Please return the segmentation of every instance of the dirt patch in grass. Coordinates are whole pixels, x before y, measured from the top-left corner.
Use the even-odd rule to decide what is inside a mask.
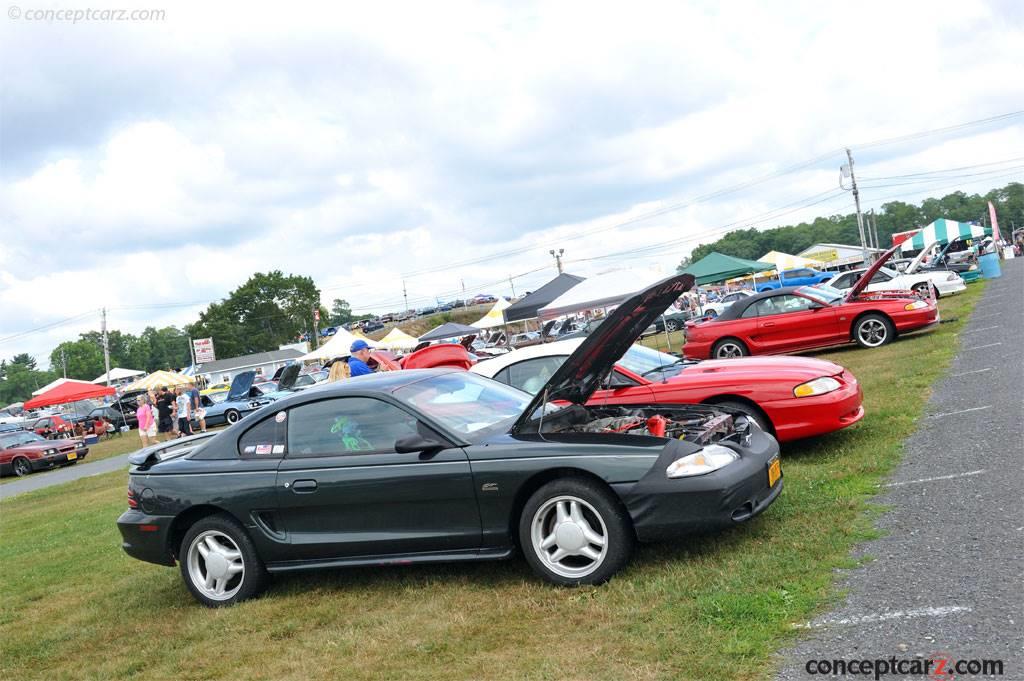
[[[770,675],[771,654],[795,635],[790,623],[807,620],[834,599],[834,569],[852,565],[851,546],[873,534],[866,505],[884,474],[898,462],[902,441],[913,431],[934,380],[945,371],[957,345],[957,331],[983,288],[974,284],[965,294],[942,302],[944,322],[934,333],[905,339],[876,350],[849,349],[820,355],[848,366],[863,383],[868,416],[853,429],[783,447],[785,490],[777,503],[758,519],[724,534],[643,547],[624,574],[601,588],[559,589],[539,583],[521,560],[486,564],[345,570],[279,578],[265,597],[226,610],[207,610],[193,603],[176,570],[139,563],[122,554],[114,521],[125,507],[125,472],[99,476],[0,502],[0,639],[3,643],[0,677],[54,679],[384,679],[762,679]]]

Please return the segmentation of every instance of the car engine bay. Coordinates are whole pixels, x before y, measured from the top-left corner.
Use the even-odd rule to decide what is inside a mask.
[[[664,407],[586,407],[574,405],[544,419],[542,433],[592,433],[647,436],[689,441],[694,444],[703,445],[728,440],[743,444],[748,443],[750,429],[757,426],[743,414],[734,414],[720,408],[708,405],[692,405]]]

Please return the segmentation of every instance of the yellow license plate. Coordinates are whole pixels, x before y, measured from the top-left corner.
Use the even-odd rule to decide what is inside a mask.
[[[774,486],[781,476],[781,465],[780,460],[777,458],[771,462],[768,469],[768,478],[770,487]]]
[[[73,460],[77,459],[77,453],[75,452],[69,452],[67,455],[67,460]]]

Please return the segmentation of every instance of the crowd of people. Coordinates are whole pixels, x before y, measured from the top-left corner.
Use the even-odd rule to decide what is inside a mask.
[[[155,393],[149,393],[139,396],[136,413],[139,433],[144,447],[157,443],[194,434],[192,424],[193,418],[198,424],[201,432],[206,433],[205,410],[202,406],[199,389],[196,385],[186,387],[181,385],[172,392],[167,386],[163,386]]]

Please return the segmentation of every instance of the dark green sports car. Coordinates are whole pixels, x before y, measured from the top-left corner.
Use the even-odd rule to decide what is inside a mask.
[[[133,455],[128,490],[129,509],[117,520],[126,553],[138,559],[170,566],[178,564],[187,587],[200,602],[212,606],[231,604],[254,595],[264,587],[269,573],[344,566],[503,559],[519,550],[542,579],[566,585],[603,583],[626,564],[636,541],[654,541],[745,522],[770,506],[782,488],[777,442],[743,415],[709,405],[584,405],[597,388],[607,383],[614,364],[658,314],[694,283],[690,275],[670,277],[624,302],[555,372],[536,397],[470,372],[446,369],[394,371],[318,386],[270,404],[222,432],[151,447]]]

